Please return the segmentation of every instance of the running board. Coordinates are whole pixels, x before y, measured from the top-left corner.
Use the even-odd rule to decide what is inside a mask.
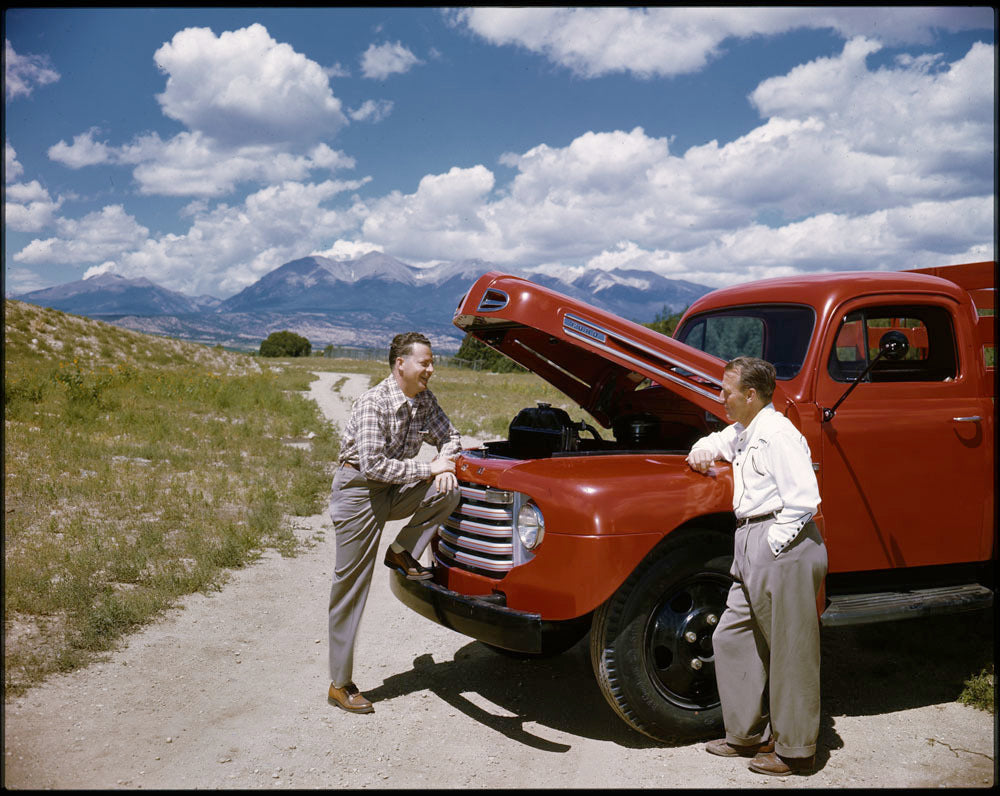
[[[829,605],[820,617],[822,626],[832,627],[872,623],[982,609],[993,605],[993,591],[979,584],[961,585],[896,592],[837,595],[829,597]]]

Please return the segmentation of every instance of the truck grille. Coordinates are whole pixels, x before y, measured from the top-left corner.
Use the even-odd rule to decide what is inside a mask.
[[[486,573],[494,577],[505,574],[511,570],[520,551],[516,549],[514,526],[516,493],[460,482],[461,499],[455,510],[439,528],[437,552],[443,564]]]

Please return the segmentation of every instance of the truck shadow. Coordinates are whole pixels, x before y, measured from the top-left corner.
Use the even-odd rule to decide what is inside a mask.
[[[620,719],[602,696],[591,669],[587,637],[562,655],[544,659],[522,660],[501,655],[474,641],[458,649],[452,661],[435,661],[430,654],[416,657],[411,670],[392,675],[379,686],[364,692],[375,703],[426,689],[458,711],[513,740],[539,750],[560,753],[570,750],[572,736],[608,741],[631,749],[694,745],[705,739],[693,739],[665,745],[634,731]],[[982,612],[842,628],[825,628],[822,632],[821,723],[817,754],[818,769],[826,763],[829,751],[844,747],[835,727],[836,717],[875,715],[956,701],[967,679],[992,664],[994,647],[993,610]],[[570,735],[570,741],[544,738],[531,725]]]
[[[840,628],[824,628],[822,632],[822,710],[825,715],[866,716],[956,701],[967,680],[994,663],[994,611],[990,610]]]
[[[589,658],[588,637],[566,652],[550,658],[523,660],[502,655],[477,642],[470,642],[456,651],[453,661],[435,661],[430,654],[416,657],[411,670],[387,677],[379,687],[365,690],[365,695],[374,703],[427,689],[455,709],[515,741],[535,749],[560,753],[569,751],[571,744],[544,738],[527,725],[536,725],[569,735],[609,741],[628,748],[652,748],[660,745],[628,727],[606,702],[594,678]]]

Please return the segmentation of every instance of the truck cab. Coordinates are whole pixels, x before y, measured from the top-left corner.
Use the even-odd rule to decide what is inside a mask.
[[[490,271],[474,283],[455,312],[454,324],[556,386],[587,414],[577,419],[549,405],[526,407],[511,420],[508,437],[462,453],[456,467],[463,499],[432,544],[435,578],[421,583],[390,575],[395,596],[425,617],[504,651],[532,656],[561,653],[590,633],[591,660],[602,692],[621,718],[640,732],[664,741],[713,734],[721,724],[711,639],[728,591],[734,527],[731,467],[717,463],[707,476],[691,471],[684,459],[694,441],[727,423],[720,396],[723,366],[736,355],[758,356],[775,364],[779,384],[772,401],[802,432],[810,447],[823,501],[816,519],[829,551],[829,574],[817,608],[823,625],[845,625],[990,606],[995,555],[994,492],[994,318],[979,311],[994,308],[995,263],[978,263],[916,272],[859,272],[767,280],[714,291],[690,306],[671,338],[517,277]]]

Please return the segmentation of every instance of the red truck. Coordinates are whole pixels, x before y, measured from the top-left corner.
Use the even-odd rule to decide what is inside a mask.
[[[740,354],[762,357],[775,365],[778,382],[773,405],[791,419],[808,441],[823,499],[817,521],[828,547],[829,573],[817,607],[824,626],[875,622],[992,606],[995,552],[994,487],[995,318],[978,310],[994,310],[995,262],[898,272],[860,272],[772,279],[716,290],[691,305],[671,338],[517,277],[490,272],[477,279],[456,310],[454,324],[556,386],[604,429],[543,403],[523,410],[511,421],[508,438],[462,452],[457,465],[462,502],[432,544],[435,579],[412,582],[393,572],[390,587],[402,602],[423,616],[500,650],[538,657],[568,650],[589,632],[592,665],[603,694],[631,727],[660,741],[708,736],[722,727],[711,637],[729,589],[734,527],[731,468],[718,463],[707,476],[693,472],[684,461],[693,441],[727,423],[720,395],[723,363]]]

